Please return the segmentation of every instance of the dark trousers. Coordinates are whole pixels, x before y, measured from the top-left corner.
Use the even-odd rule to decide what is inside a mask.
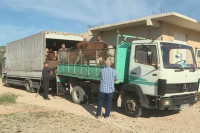
[[[97,107],[97,112],[96,116],[100,116],[102,111],[102,107],[104,100],[105,98],[106,100],[105,115],[104,117],[109,117],[111,108],[112,102],[113,93],[105,93],[99,92],[98,102]]]
[[[43,80],[43,84],[44,94],[44,98],[47,99],[48,98],[49,88],[49,79],[48,78],[44,78]]]

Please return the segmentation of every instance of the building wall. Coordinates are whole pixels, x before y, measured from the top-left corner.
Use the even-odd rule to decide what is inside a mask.
[[[161,35],[162,31],[160,26],[160,28],[151,27],[144,25],[140,25],[142,26],[137,26],[125,28],[120,28],[119,30],[120,34],[132,35],[135,36],[142,37],[150,39],[155,39],[153,40],[160,39],[161,39]],[[112,30],[108,31],[105,31],[98,33],[93,33],[94,37],[90,39],[92,40],[89,41],[95,41],[96,37],[97,34],[101,35],[102,36],[102,40],[103,40],[108,44],[112,45],[116,45],[116,40],[117,30]],[[127,42],[131,42],[133,40],[127,40]]]
[[[186,35],[186,44],[187,44],[193,47],[194,54],[196,54],[196,49],[200,48],[200,32],[193,31],[185,28],[183,28],[179,26],[174,25],[166,23],[163,23],[162,32],[163,36],[162,34],[163,40],[170,41],[174,41],[174,32],[184,34]],[[198,68],[200,67],[200,58],[198,57],[196,57],[196,60]]]
[[[126,28],[119,28],[120,35],[121,34],[125,34],[130,35],[152,39],[156,40],[156,39],[160,40],[161,39],[168,41],[174,41],[174,32],[184,34],[186,35],[186,43],[192,46],[194,49],[195,51],[195,48],[200,48],[200,32],[193,31],[182,27],[167,23],[163,22],[161,24],[161,27],[153,27],[144,25],[140,25]],[[96,35],[101,35],[103,40],[107,43],[109,44],[116,45],[116,40],[117,30],[107,30],[109,31],[93,32],[92,31],[92,36],[87,35],[87,38],[91,41],[95,41],[96,39]]]
[[[174,25],[166,23],[161,24],[163,25],[162,28],[163,40],[170,41],[174,41],[174,32],[184,34],[186,35],[186,43],[192,46],[195,51],[195,48],[200,48],[200,32],[196,32],[185,28],[183,28],[179,26]]]
[[[161,22],[161,26],[160,27],[156,27],[146,26],[145,24],[126,28],[119,28],[120,35],[121,34],[125,34],[130,35],[147,38],[149,39],[160,40],[162,39],[166,41],[170,41],[173,42],[174,40],[174,33],[178,33],[186,35],[186,44],[187,44],[193,47],[193,49],[195,54],[196,48],[200,48],[200,32],[198,32],[191,30],[178,26],[164,22]],[[92,36],[88,35],[87,37],[89,41],[95,41],[96,39],[96,35],[101,35],[103,40],[109,45],[116,45],[116,40],[117,30],[107,30],[109,31],[93,32],[92,31]],[[197,64],[199,68],[200,66],[200,58],[196,58]],[[127,40],[127,42],[131,42],[134,40]]]

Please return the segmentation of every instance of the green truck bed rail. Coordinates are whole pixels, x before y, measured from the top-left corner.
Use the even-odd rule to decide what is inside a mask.
[[[100,70],[105,66],[95,66],[87,65],[71,64],[58,64],[57,71],[57,75],[61,75],[71,77],[75,77],[81,79],[87,79],[100,80],[99,76]]]

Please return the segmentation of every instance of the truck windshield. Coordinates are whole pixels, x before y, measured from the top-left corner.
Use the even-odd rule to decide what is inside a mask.
[[[194,70],[196,69],[196,65],[195,61],[192,47],[184,45],[173,43],[166,43],[164,42],[160,44],[161,48],[161,50],[163,61],[164,68],[175,69],[194,69]]]

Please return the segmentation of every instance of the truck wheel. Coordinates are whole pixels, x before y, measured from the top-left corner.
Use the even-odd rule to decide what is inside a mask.
[[[123,101],[123,105],[125,112],[128,116],[134,117],[138,117],[142,115],[142,109],[137,99],[132,96],[125,96],[124,100]]]
[[[72,98],[74,102],[74,103],[81,104],[82,104],[87,102],[89,98],[85,90],[80,86],[75,86],[74,88],[73,86],[72,94]]]
[[[33,88],[31,88],[30,83],[31,82],[27,81],[25,83],[26,91],[29,92],[34,92]]]
[[[7,86],[7,78],[5,76],[2,80],[2,82],[3,86]]]

